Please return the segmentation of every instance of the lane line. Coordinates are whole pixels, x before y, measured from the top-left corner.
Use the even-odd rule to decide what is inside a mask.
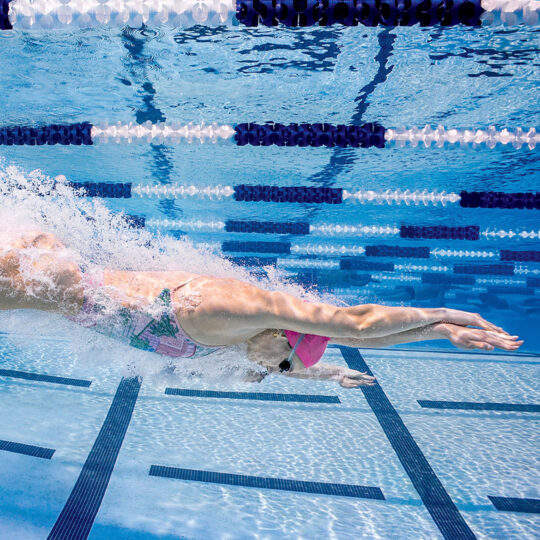
[[[48,382],[58,384],[82,387],[89,387],[93,381],[88,380],[63,377],[22,371],[7,369],[0,369],[0,376],[16,378],[33,381],[42,382]]]
[[[173,388],[165,388],[165,395],[174,395],[188,397],[215,398],[245,400],[273,401],[280,402],[297,402],[320,403],[342,403],[337,396],[323,395],[284,394],[274,393],[231,392]]]
[[[41,458],[46,459],[51,459],[55,451],[54,449],[46,448],[38,446],[3,440],[0,440],[0,450]]]
[[[462,516],[398,413],[391,403],[380,385],[377,384],[371,387],[360,387],[402,465],[435,523],[446,540],[458,540],[475,539],[476,537]],[[339,347],[344,358],[349,368],[373,374],[358,350],[345,347]]]
[[[149,472],[150,476],[160,477],[225,485],[244,487],[269,489],[316,494],[385,500],[384,494],[378,487],[320,482],[315,482],[278,478],[272,478],[242,475],[163,466],[152,465]]]
[[[494,496],[488,496],[494,506],[500,511],[532,513],[540,513],[540,499],[526,498],[498,497]]]
[[[136,403],[142,380],[137,377],[129,377],[121,380],[104,422],[71,493],[54,526],[49,535],[47,540],[85,540],[89,535],[107,488]]]
[[[540,405],[536,404],[499,403],[497,402],[468,402],[446,401],[417,400],[418,404],[423,408],[427,408],[453,410],[476,410],[497,411],[520,412],[527,412],[540,413]]]

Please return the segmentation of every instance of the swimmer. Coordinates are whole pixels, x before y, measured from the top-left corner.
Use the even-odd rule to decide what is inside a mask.
[[[28,231],[14,235],[0,232],[0,309],[38,309],[59,313],[82,325],[123,341],[135,347],[175,358],[203,356],[224,347],[245,343],[249,360],[266,368],[266,373],[253,372],[248,380],[260,380],[268,373],[279,373],[298,378],[335,381],[347,388],[375,384],[375,378],[355,370],[319,362],[328,343],[361,348],[376,348],[426,340],[447,339],[458,348],[514,351],[524,343],[477,314],[443,308],[391,307],[373,304],[338,307],[326,303],[307,302],[283,292],[267,291],[245,282],[229,278],[217,278],[180,271],[123,271],[110,269],[100,272],[82,272],[58,238],[43,231]],[[114,313],[109,313],[99,297],[114,300],[119,307]]]

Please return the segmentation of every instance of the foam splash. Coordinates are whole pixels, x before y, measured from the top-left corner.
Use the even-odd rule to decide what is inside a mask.
[[[266,289],[281,290],[312,301],[321,300],[314,291],[307,291],[299,285],[288,282],[276,268],[267,268],[267,278],[255,277],[242,268],[210,252],[194,247],[190,241],[132,228],[124,214],[112,212],[101,200],[80,197],[64,177],[50,178],[38,170],[26,173],[15,165],[7,165],[0,160],[0,251],[7,235],[27,230],[41,230],[54,234],[66,247],[63,253],[67,260],[76,262],[85,273],[98,272],[106,267],[121,270],[179,270],[218,277],[234,277]],[[146,375],[155,374],[172,369],[182,376],[221,378],[237,375],[241,377],[253,366],[246,360],[244,347],[229,348],[218,354],[188,362],[175,362],[171,368],[171,360],[154,354],[134,351],[130,354],[131,362],[127,365],[125,346],[118,344],[116,348],[111,340],[84,329],[74,329],[73,324],[60,317],[34,313],[30,325],[38,325],[36,335],[69,335],[73,351],[87,363],[100,356],[97,352],[104,345],[110,363],[112,354],[117,357],[113,361],[123,362],[127,371]],[[0,316],[0,331],[16,332],[21,328],[22,318],[28,325],[27,315],[21,318],[20,312],[9,311]],[[40,254],[35,248],[26,252],[28,268]],[[43,283],[47,276],[41,276]]]

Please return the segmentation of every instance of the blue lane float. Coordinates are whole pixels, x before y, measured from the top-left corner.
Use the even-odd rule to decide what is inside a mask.
[[[365,256],[380,257],[407,258],[417,258],[426,259],[430,257],[430,247],[408,247],[385,245],[373,245],[371,246],[366,246]]]
[[[341,270],[384,271],[392,272],[395,270],[394,263],[387,263],[367,261],[364,257],[348,257],[340,259],[339,266]]]
[[[238,146],[250,145],[255,146],[268,146],[275,145],[279,146],[318,147],[324,146],[345,148],[349,147],[360,148],[367,148],[371,147],[384,148],[385,144],[385,127],[375,123],[368,123],[361,125],[335,125],[323,123],[307,124],[291,124],[269,123],[264,124],[250,123],[242,123],[235,126],[235,134],[234,138]]]
[[[467,208],[490,208],[513,209],[540,209],[540,192],[509,193],[497,192],[476,192],[462,191],[460,194],[460,206]]]
[[[10,0],[0,0],[0,30],[11,30],[13,27],[9,19],[9,4]]]
[[[248,256],[246,257],[228,257],[226,258],[235,264],[240,266],[251,267],[257,267],[259,268],[267,266],[277,267],[277,257],[264,257]]]
[[[131,198],[131,183],[116,183],[94,182],[70,182],[69,186],[78,191],[79,191],[81,196],[103,198]]]
[[[440,273],[442,274],[432,273],[421,273],[421,279],[422,283],[427,284],[450,285],[474,285],[477,279],[472,276],[451,275]]]
[[[510,276],[514,275],[515,267],[512,265],[484,264],[471,264],[467,265],[454,265],[454,273],[459,274],[486,275],[501,275]]]
[[[480,17],[484,11],[479,0],[445,0],[439,1],[419,0],[273,0],[238,0],[236,18],[247,27],[284,25],[289,27],[326,26],[337,24],[348,26],[411,26],[415,25],[426,26],[452,26],[460,24],[471,26],[478,26],[482,23]]]
[[[480,236],[479,237],[480,230],[479,226],[452,227],[444,226],[422,226],[402,225],[400,231],[400,238],[407,238],[430,239],[474,240],[479,240]]]
[[[225,224],[225,232],[246,233],[275,234],[284,234],[305,235],[309,235],[309,223],[305,222],[265,222],[251,221],[227,220]]]
[[[18,146],[25,145],[35,146],[40,145],[93,145],[91,133],[92,125],[87,122],[65,125],[49,125],[36,127],[20,126],[11,126],[0,128],[0,145],[5,145],[9,146],[14,145]]]
[[[222,244],[222,251],[226,253],[229,252],[249,252],[268,253],[285,255],[289,255],[291,252],[291,244],[287,242],[267,242],[245,241],[224,241]]]
[[[311,187],[296,186],[286,187],[242,184],[233,187],[234,191],[234,199],[239,202],[263,202],[325,204],[341,204],[343,201],[343,191],[341,188]]]
[[[540,251],[530,250],[517,251],[513,250],[501,250],[500,255],[500,261],[526,262],[540,262]]]

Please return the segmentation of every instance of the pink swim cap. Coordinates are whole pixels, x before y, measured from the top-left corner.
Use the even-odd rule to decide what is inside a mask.
[[[312,366],[318,362],[324,353],[330,338],[311,334],[302,334],[295,331],[284,330],[286,336],[291,347],[295,347],[297,341],[303,337],[301,342],[296,349],[295,352],[305,367],[308,368]]]

